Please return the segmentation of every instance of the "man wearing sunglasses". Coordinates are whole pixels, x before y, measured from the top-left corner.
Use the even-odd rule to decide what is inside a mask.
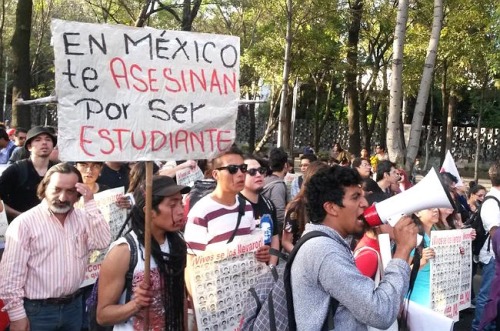
[[[240,203],[237,197],[239,193],[244,188],[247,169],[247,165],[244,162],[242,154],[236,147],[232,147],[231,149],[213,160],[213,177],[217,183],[215,190],[198,201],[189,212],[184,237],[190,251],[205,251],[209,245],[226,244],[235,232],[235,236],[249,235],[255,228],[255,221],[252,208],[249,202],[243,199],[244,207],[244,214],[241,218],[240,224],[238,225],[238,218]],[[262,262],[269,262],[269,247],[263,246],[256,254],[257,259]]]
[[[247,170],[244,188],[240,193],[240,196],[250,203],[252,207],[255,220],[259,220],[255,224],[260,224],[261,217],[266,214],[270,215],[272,219],[272,238],[270,247],[279,251],[279,233],[276,212],[276,208],[272,202],[261,194],[260,193],[264,185],[264,179],[267,172],[267,168],[262,166],[256,158],[252,156],[246,156],[244,162],[247,166]],[[278,261],[278,257],[272,254],[269,261],[269,266],[275,266]]]

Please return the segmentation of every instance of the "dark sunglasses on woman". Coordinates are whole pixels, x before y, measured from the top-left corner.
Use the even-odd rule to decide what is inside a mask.
[[[258,173],[257,172],[261,174],[261,175],[265,175],[267,173],[267,169],[264,167],[258,167],[260,168],[256,168],[248,169],[247,172],[250,176],[254,176]]]

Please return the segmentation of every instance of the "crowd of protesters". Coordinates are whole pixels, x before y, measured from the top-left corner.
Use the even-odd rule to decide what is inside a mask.
[[[468,190],[457,186],[458,179],[450,173],[440,173],[441,181],[453,200],[455,209],[437,208],[425,209],[404,217],[393,227],[386,225],[369,229],[363,218],[364,210],[373,203],[382,201],[411,188],[413,182],[403,170],[390,161],[384,147],[378,144],[372,157],[365,148],[359,156],[350,153],[335,142],[328,159],[320,159],[309,145],[300,157],[300,172],[289,186],[285,181],[287,173],[294,170],[288,155],[282,148],[272,148],[268,155],[245,155],[235,146],[211,160],[185,161],[155,164],[152,186],[152,203],[150,212],[146,210],[145,163],[97,162],[75,160],[69,163],[57,161],[57,133],[50,127],[35,127],[29,130],[0,128],[0,163],[9,164],[0,177],[0,212],[4,209],[9,223],[0,263],[0,302],[10,321],[10,330],[85,330],[89,327],[85,301],[93,287],[81,288],[90,251],[110,247],[100,269],[95,318],[100,325],[114,325],[114,330],[143,330],[146,320],[152,330],[195,330],[191,284],[185,270],[196,254],[231,242],[235,238],[249,235],[259,226],[261,217],[271,217],[272,231],[269,241],[255,251],[256,260],[273,268],[279,263],[272,251],[291,253],[302,235],[316,230],[325,235],[306,242],[298,252],[291,268],[294,315],[298,330],[320,330],[327,319],[332,298],[339,304],[334,317],[335,328],[341,330],[389,329],[396,325],[405,298],[430,308],[430,261],[436,256],[429,239],[433,230],[464,229],[475,214],[479,212],[490,238],[475,259],[476,266],[482,269],[482,283],[475,299],[473,330],[494,330],[500,296],[500,272],[496,267],[500,244],[500,235],[495,231],[500,224],[500,208],[493,199],[483,200],[490,195],[500,200],[500,162],[493,163],[488,172],[492,186],[489,192],[482,186],[473,184]],[[110,229],[97,207],[93,194],[121,186],[134,198],[120,195],[115,204],[127,211],[128,232],[112,239]],[[176,184],[175,175],[178,170],[200,166],[206,177],[190,187]],[[381,268],[380,251],[376,236],[388,232],[394,245],[392,260],[385,269]],[[145,278],[145,214],[151,212],[151,275],[149,283]],[[413,267],[417,269],[415,282],[409,296],[410,273]],[[128,280],[131,261],[137,260],[135,265]],[[73,208],[80,199],[83,203],[83,209]],[[417,246],[417,232],[424,237]]]

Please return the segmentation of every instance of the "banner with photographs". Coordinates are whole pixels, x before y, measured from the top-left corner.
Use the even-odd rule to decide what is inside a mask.
[[[431,231],[431,246],[435,252],[435,258],[430,261],[430,281],[431,309],[457,321],[459,318],[459,299],[461,294],[462,264],[462,256],[460,252],[462,245],[463,234],[462,230],[446,230],[442,231]]]
[[[117,236],[125,221],[127,216],[127,210],[119,207],[116,203],[118,197],[124,194],[124,187],[119,187],[94,194],[94,199],[105,220],[109,223],[111,232],[111,240],[114,240]],[[99,274],[100,266],[109,248],[94,251],[90,256],[85,275],[85,279],[81,285],[83,287],[94,283]],[[83,208],[83,200],[81,199],[75,206],[75,208]]]
[[[237,236],[232,243],[225,245],[219,245],[191,258],[191,262],[188,266],[189,270],[194,308],[199,331],[230,330],[238,330],[241,317],[243,312],[242,301],[248,289],[255,284],[258,277],[267,270],[266,264],[256,261],[255,253],[263,244],[263,234],[259,229],[250,235]]]
[[[459,307],[459,311],[470,307],[471,303],[472,274],[472,235],[473,229],[463,229],[462,232],[463,237],[461,246],[463,249],[463,254],[461,254],[461,282],[460,286]]]

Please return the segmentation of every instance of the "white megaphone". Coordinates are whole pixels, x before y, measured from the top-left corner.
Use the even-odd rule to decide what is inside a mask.
[[[452,198],[449,192],[444,186],[433,167],[429,172],[418,184],[403,192],[367,208],[364,212],[364,217],[367,223],[372,227],[384,224],[389,224],[394,227],[403,215],[430,208],[454,208],[455,206]]]

